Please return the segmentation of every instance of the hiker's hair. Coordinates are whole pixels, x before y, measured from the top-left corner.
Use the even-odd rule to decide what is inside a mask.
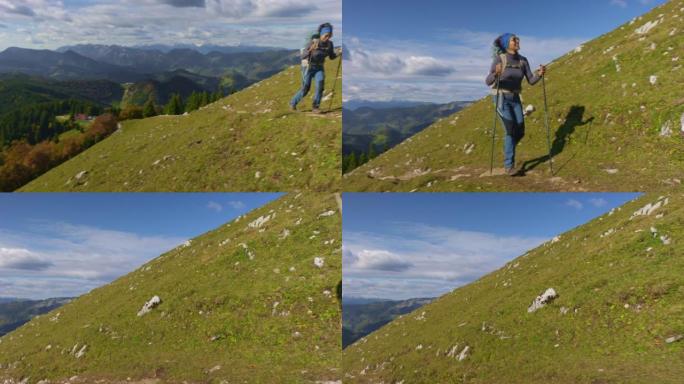
[[[492,44],[492,58],[495,59],[500,55],[504,53],[506,53],[506,51],[503,46],[501,39],[504,35],[501,35],[496,38]]]
[[[319,24],[318,31],[320,35],[321,30],[326,27],[331,29],[331,31],[333,30],[333,26],[329,23],[327,22],[320,25]]]

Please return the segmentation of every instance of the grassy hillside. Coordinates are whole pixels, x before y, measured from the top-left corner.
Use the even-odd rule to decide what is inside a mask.
[[[318,381],[335,380],[339,377],[341,309],[336,291],[341,279],[341,216],[333,194],[299,194],[285,196],[168,252],[106,286],[96,289],[0,338],[0,378],[27,379],[30,384],[45,379],[54,381],[79,376],[74,382],[119,382],[130,378],[134,380],[155,379],[170,383],[314,383]],[[162,302],[142,317],[138,314],[144,304],[157,295]]]
[[[562,190],[566,191],[597,190],[647,190],[670,185],[679,185],[684,177],[684,156],[680,120],[684,112],[681,88],[684,82],[682,22],[684,18],[684,1],[673,0],[559,58],[549,65],[546,79],[554,170],[553,176],[549,172],[547,136],[544,121],[542,86],[541,82],[534,86],[523,85],[524,106],[533,105],[537,110],[526,118],[526,136],[518,147],[518,167],[526,166],[526,177],[511,177],[502,175],[503,149],[501,122],[497,122],[495,162],[499,176],[489,176],[493,103],[488,97],[437,123],[344,177],[344,191],[389,191]],[[531,65],[537,67],[540,63],[530,56]],[[672,133],[661,137],[661,130],[667,132],[668,125]],[[644,27],[658,23],[647,32]],[[651,85],[651,76],[656,76],[655,83]],[[487,69],[483,68],[483,83]]]
[[[342,358],[346,383],[610,383],[680,383],[684,371],[684,301],[684,250],[681,245],[684,234],[684,195],[680,192],[664,196],[646,195],[572,230],[513,260],[498,270],[439,298],[430,304],[393,322],[346,348]],[[552,287],[559,297],[534,312],[528,312],[528,308],[536,297]],[[657,207],[648,214],[639,214],[649,204]]]
[[[278,191],[298,189],[328,190],[339,185],[341,158],[341,72],[335,80],[338,59],[326,64],[326,96],[336,82],[331,114],[315,115],[309,114],[311,103],[308,97],[303,101],[298,112],[289,111],[288,102],[300,86],[301,74],[299,67],[295,66],[208,106],[184,116],[164,116],[124,122],[121,130],[88,150],[31,182],[20,190],[27,191]],[[325,100],[321,106],[327,110],[329,101]],[[75,177],[85,171],[80,178]]]

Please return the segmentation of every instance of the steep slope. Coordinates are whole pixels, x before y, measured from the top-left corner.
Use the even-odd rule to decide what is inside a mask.
[[[159,379],[163,382],[218,383],[311,383],[321,380],[336,380],[340,375],[340,304],[335,292],[341,278],[341,216],[333,194],[298,194],[285,196],[225,225],[191,240],[108,285],[94,290],[0,338],[0,378],[27,379],[30,384],[47,378],[53,383],[78,375],[78,379],[69,382],[118,382],[127,380]],[[140,315],[141,307],[157,295],[161,302],[145,314]]]
[[[0,336],[1,336],[19,327],[27,322],[32,318],[38,315],[44,314],[69,302],[72,298],[51,298],[42,300],[16,300],[6,303],[0,302]]]
[[[288,102],[300,86],[301,74],[299,67],[294,66],[274,76],[187,115],[179,116],[164,116],[124,122],[118,132],[67,162],[55,168],[23,187],[24,191],[279,191],[299,189],[327,190],[339,184],[340,177],[341,95],[341,72],[335,80],[338,59],[326,64],[326,95],[329,95],[336,80],[331,113],[316,115],[301,111],[311,110],[309,98],[303,101],[298,112],[289,111]],[[327,109],[330,102],[326,99],[321,106]]]
[[[343,356],[346,383],[443,383],[680,383],[684,370],[684,280],[681,272],[684,268],[684,194],[679,192],[668,196],[646,195],[553,239],[510,262],[500,269],[470,284],[454,290],[409,315],[396,320],[345,349]],[[557,298],[533,312],[527,312],[532,302],[550,287],[556,292]]]
[[[417,298],[397,301],[385,300],[377,302],[359,304],[349,303],[343,297],[343,303],[342,346],[344,348],[359,339],[378,329],[401,315],[411,312],[422,306],[431,302],[435,298]]]
[[[554,171],[551,176],[547,156],[549,152],[544,121],[542,82],[532,87],[523,85],[524,104],[534,106],[537,110],[526,118],[526,135],[518,149],[518,166],[526,169],[526,177],[510,177],[502,175],[499,168],[498,176],[489,176],[493,104],[490,97],[480,100],[462,111],[435,124],[379,157],[345,176],[343,183],[346,191],[385,190],[467,191],[473,190],[652,190],[659,187],[681,183],[684,173],[684,154],[680,132],[684,108],[681,89],[684,83],[682,22],[684,18],[684,1],[673,0],[607,34],[595,39],[559,58],[549,65],[546,80]],[[502,168],[503,156],[502,127],[498,121],[495,148],[495,167]],[[536,67],[539,63],[530,56],[531,64]],[[483,67],[483,81],[488,69]]]

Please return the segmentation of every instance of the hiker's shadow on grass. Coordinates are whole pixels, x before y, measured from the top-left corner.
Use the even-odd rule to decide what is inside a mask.
[[[575,129],[580,126],[587,124],[593,121],[594,117],[591,117],[585,121],[582,120],[585,111],[585,107],[576,105],[571,107],[562,125],[556,130],[554,139],[551,146],[549,154],[526,161],[521,168],[518,175],[522,176],[527,172],[546,162],[564,150],[569,136],[574,133]]]

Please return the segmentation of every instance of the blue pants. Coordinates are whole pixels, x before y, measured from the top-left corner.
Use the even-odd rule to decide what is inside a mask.
[[[295,107],[300,102],[302,98],[306,96],[311,87],[312,80],[315,80],[315,92],[313,100],[313,108],[318,108],[320,104],[324,89],[324,83],[325,75],[323,66],[316,66],[302,67],[302,87],[289,103]]]
[[[501,119],[506,135],[504,141],[504,167],[507,169],[515,167],[515,149],[520,140],[524,137],[525,131],[525,125],[522,105],[519,94],[511,93],[499,93],[498,99],[497,113]],[[497,101],[496,94],[493,98],[495,105]]]

